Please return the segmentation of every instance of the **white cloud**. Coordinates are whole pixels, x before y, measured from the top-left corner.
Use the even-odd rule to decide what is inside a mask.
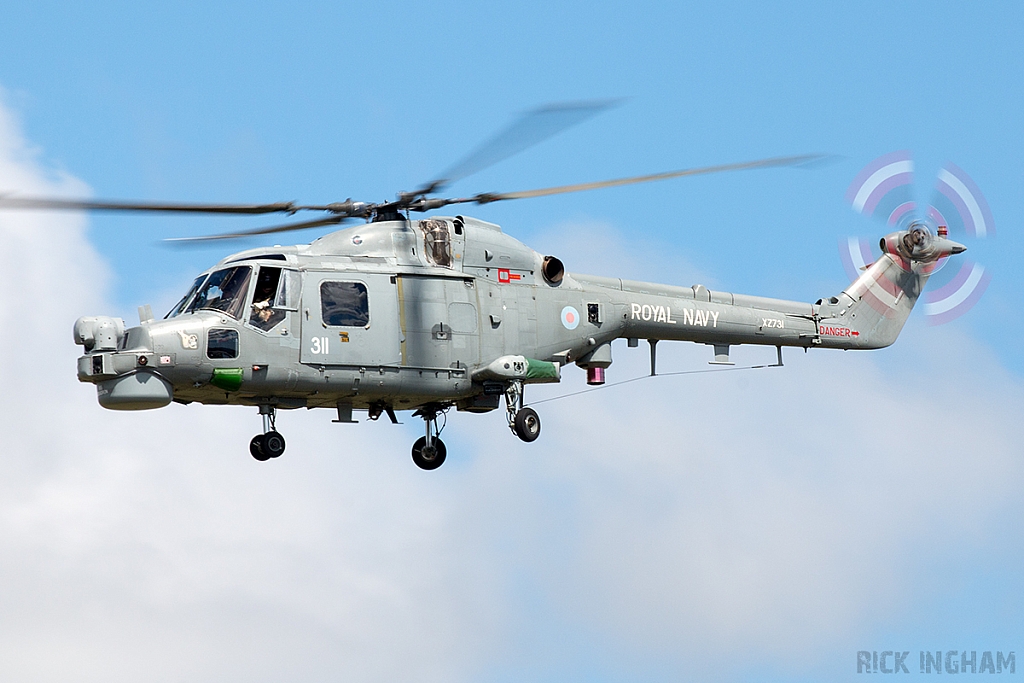
[[[947,406],[956,405],[957,392],[937,386],[903,387],[899,377],[882,377],[869,360],[822,356],[792,360],[790,368],[748,377],[746,387],[716,377],[678,384],[680,396],[666,402],[669,392],[632,390],[631,403],[655,401],[644,410],[621,416],[595,396],[589,412],[603,437],[597,458],[572,449],[583,469],[596,468],[607,484],[590,493],[589,507],[596,515],[584,530],[582,563],[593,568],[584,590],[615,617],[604,620],[638,643],[701,642],[704,650],[737,649],[784,653],[857,633],[865,604],[896,599],[923,556],[935,556],[927,547],[951,531],[962,532],[978,523],[1020,478],[1006,435],[1020,431],[1011,424],[1021,399],[999,406],[989,399],[956,411],[966,429],[950,434]],[[638,592],[605,592],[600,586],[634,586]],[[609,556],[609,548],[632,549]]]
[[[558,255],[569,272],[646,281],[653,281],[688,287],[698,282],[712,288],[717,284],[709,274],[703,272],[671,247],[652,238],[643,231],[642,223],[621,232],[608,223],[592,219],[581,219],[551,226],[530,245],[534,248],[548,254]]]
[[[806,673],[826,651],[848,658],[874,633],[911,620],[908,604],[935,601],[932,592],[956,570],[988,572],[980,548],[1021,544],[995,534],[1022,513],[1016,494],[1024,480],[1019,454],[1024,431],[1019,422],[1024,396],[1018,381],[997,365],[979,344],[947,328],[924,330],[913,324],[897,348],[880,355],[787,352],[787,368],[650,380],[543,405],[545,454],[515,467],[532,473],[501,477],[505,482],[528,476],[544,490],[557,489],[558,496],[533,495],[517,508],[518,486],[488,489],[487,496],[503,496],[535,534],[523,533],[523,555],[541,558],[527,569],[568,631],[585,629],[626,662],[669,661],[675,674],[722,675],[766,662],[788,673]],[[701,367],[711,356],[710,348],[661,344],[661,369]],[[647,369],[647,349],[630,350],[621,345],[609,381],[643,375]],[[752,364],[772,360],[772,349],[740,349]],[[933,624],[919,624],[907,641],[933,631]],[[830,673],[847,673],[844,660],[831,662]]]
[[[472,679],[498,671],[576,669],[591,660],[629,665],[656,659],[669,676],[713,671],[707,663],[725,652],[765,658],[796,671],[819,647],[844,647],[877,626],[880,616],[865,607],[879,600],[898,609],[918,581],[930,579],[959,534],[984,539],[997,524],[1019,513],[1022,388],[975,343],[950,331],[911,329],[895,349],[880,355],[790,352],[786,368],[645,381],[540,406],[545,431],[537,444],[523,445],[507,432],[502,415],[454,416],[446,434],[450,461],[434,474],[418,471],[407,454],[416,426],[331,426],[327,413],[286,413],[279,418],[290,448],[282,459],[260,465],[247,456],[246,444],[259,425],[255,410],[179,405],[140,415],[100,410],[92,388],[75,381],[71,323],[80,314],[103,313],[107,268],[87,241],[81,216],[0,212],[0,244],[8,255],[0,307],[6,325],[0,372],[6,441],[0,463],[0,659],[7,680],[427,680]],[[80,182],[48,173],[6,112],[0,109],[0,187],[36,194],[82,193]],[[624,242],[608,227],[558,254],[571,269],[610,271]],[[712,353],[704,347],[662,344],[662,368],[703,367]],[[611,381],[644,373],[647,350],[621,346],[609,374]],[[566,386],[530,391],[534,398],[578,389],[583,374],[569,368]],[[740,349],[740,359],[772,360],[770,349]]]
[[[453,478],[423,476],[410,462],[406,431],[381,424],[355,428],[330,425],[325,414],[288,414],[279,419],[291,442],[287,458],[260,466],[247,455],[247,441],[260,424],[254,411],[175,406],[149,414],[118,414],[99,409],[93,388],[76,382],[71,327],[77,315],[103,313],[107,268],[88,243],[81,215],[0,211],[0,245],[9,256],[3,271],[0,311],[8,325],[0,374],[4,389],[0,403],[8,429],[0,466],[0,653],[6,680],[135,680],[142,671],[149,680],[242,677],[252,680],[341,677],[351,680],[392,680],[414,674],[430,681],[464,673],[486,649],[496,603],[479,559],[461,556],[448,525]],[[84,194],[86,187],[70,178],[52,177],[24,141],[12,115],[0,109],[0,187],[26,195]]]

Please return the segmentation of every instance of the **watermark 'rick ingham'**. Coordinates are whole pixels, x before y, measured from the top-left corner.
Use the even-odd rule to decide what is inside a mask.
[[[916,673],[934,674],[1001,674],[1006,673],[1015,674],[1015,651],[985,651],[969,651],[919,651],[916,663],[910,657],[912,651],[857,651],[857,673],[908,674],[912,672],[913,664],[918,664]]]

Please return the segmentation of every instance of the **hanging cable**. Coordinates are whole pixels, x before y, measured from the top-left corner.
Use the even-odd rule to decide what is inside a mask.
[[[561,399],[589,393],[603,389],[619,386],[647,379],[686,375],[690,375],[760,369],[782,367],[778,364],[766,364],[762,365],[694,370],[670,372],[656,375],[644,375],[604,385],[531,402],[532,406]]]

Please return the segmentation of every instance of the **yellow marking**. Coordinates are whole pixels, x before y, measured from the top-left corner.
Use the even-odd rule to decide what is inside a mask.
[[[404,295],[403,280],[402,276],[396,276],[397,293],[400,315],[400,319],[401,339],[400,343],[401,365],[407,366],[406,349],[406,321]]]

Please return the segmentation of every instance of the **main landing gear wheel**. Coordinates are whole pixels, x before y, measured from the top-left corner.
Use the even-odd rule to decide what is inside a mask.
[[[439,437],[444,425],[438,425],[438,416],[444,416],[448,408],[440,404],[428,404],[415,411],[414,416],[422,417],[425,425],[425,435],[419,438],[412,447],[412,457],[415,464],[423,470],[434,470],[442,465],[446,457],[446,447]]]
[[[254,436],[250,442],[250,454],[257,460],[262,462],[270,459],[279,457],[285,450],[286,444],[283,436],[274,430],[265,434]]]
[[[264,424],[264,433],[251,438],[249,449],[251,454],[256,460],[261,462],[278,457],[285,451],[286,443],[284,437],[276,431],[276,410],[274,406],[268,405],[259,405]]]
[[[274,430],[263,435],[263,452],[270,458],[278,458],[285,450],[286,445],[284,437],[279,433]]]
[[[270,459],[270,456],[265,453],[263,444],[264,442],[264,434],[254,436],[251,440],[249,447],[250,453],[255,460],[263,462]]]
[[[521,380],[514,380],[506,386],[505,396],[507,416],[509,428],[523,441],[529,443],[534,441],[539,437],[541,428],[540,419],[537,413],[534,409],[524,406],[524,387]]]
[[[446,447],[443,441],[436,436],[431,439],[432,443],[428,447],[426,437],[422,436],[414,444],[412,448],[412,457],[415,464],[423,470],[434,470],[441,466],[445,460],[446,456]]]
[[[523,441],[529,443],[534,441],[539,437],[541,428],[540,419],[536,411],[528,407],[524,407],[516,413],[514,420],[514,430],[517,436]]]

